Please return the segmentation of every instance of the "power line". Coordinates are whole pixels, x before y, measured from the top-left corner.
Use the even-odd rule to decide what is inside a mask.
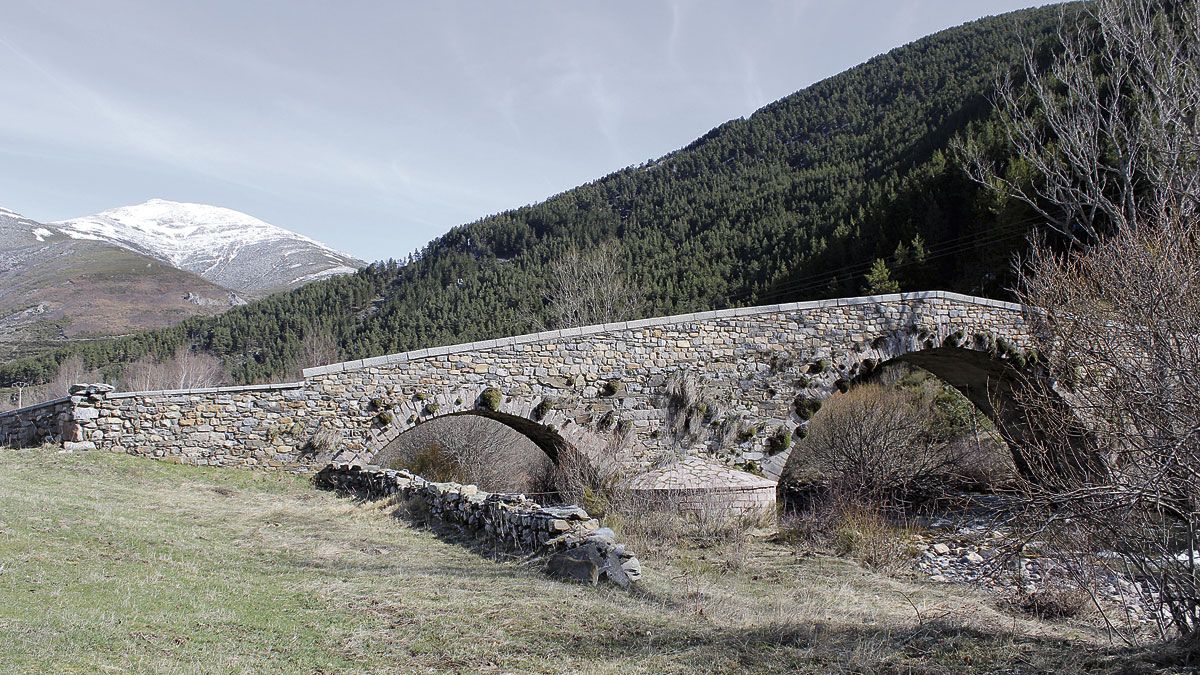
[[[921,260],[895,265],[892,269],[902,269],[907,267],[921,265],[929,261],[963,253],[981,245],[988,245],[1002,242],[1011,239],[1018,234],[1025,234],[1026,226],[1036,223],[1037,219],[1026,219],[995,228],[985,236],[967,235],[942,241],[936,246],[929,248]],[[871,261],[794,279],[782,284],[766,289],[775,294],[786,293],[792,294],[821,289],[834,280],[854,277],[869,271],[875,261]],[[729,296],[730,300],[744,299],[755,293],[748,289]]]

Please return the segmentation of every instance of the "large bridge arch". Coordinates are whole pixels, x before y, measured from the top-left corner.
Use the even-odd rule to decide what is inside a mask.
[[[961,393],[997,427],[1008,446],[1019,471],[1027,470],[1020,449],[1031,433],[1020,407],[1023,388],[1044,379],[1027,335],[1017,332],[979,330],[969,333],[952,325],[931,325],[917,317],[896,328],[862,334],[852,349],[842,351],[839,356],[821,370],[828,373],[825,378],[797,388],[797,395],[789,425],[800,438],[811,418],[826,400],[858,384],[874,380],[888,365],[907,364],[921,368]],[[777,475],[782,473],[791,453],[790,449],[768,458],[770,474]]]

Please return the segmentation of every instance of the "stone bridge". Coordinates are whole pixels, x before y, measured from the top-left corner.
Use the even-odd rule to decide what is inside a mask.
[[[822,400],[889,362],[906,362],[925,368],[963,392],[1013,440],[1026,432],[1001,403],[1010,399],[1032,341],[1022,306],[945,292],[921,292],[721,310],[551,331],[376,357],[307,369],[303,381],[289,384],[150,392],[110,392],[94,388],[46,404],[0,414],[0,444],[25,445],[50,441],[202,464],[283,468],[325,463],[331,459],[365,462],[400,434],[433,418],[474,413],[495,419],[528,436],[554,458],[569,450],[615,461],[633,473],[661,466],[674,458],[702,457],[777,478],[793,445]],[[340,437],[336,454],[321,440]]]

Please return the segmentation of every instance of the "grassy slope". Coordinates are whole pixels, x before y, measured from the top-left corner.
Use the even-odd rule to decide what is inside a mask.
[[[1035,623],[1000,613],[964,589],[909,584],[876,576],[841,560],[797,556],[780,546],[756,543],[746,564],[730,566],[714,551],[692,551],[644,561],[647,573],[641,594],[555,583],[518,562],[497,563],[390,516],[384,509],[313,490],[302,477],[181,466],[100,452],[65,456],[49,450],[0,450],[0,670],[65,672],[107,670],[202,671],[649,671],[908,670],[956,672],[1005,668],[1069,671],[1105,663],[1097,637],[1080,628]]]
[[[0,272],[0,360],[50,352],[63,346],[63,337],[73,340],[100,338],[171,326],[190,316],[212,316],[229,309],[227,301],[229,291],[189,272],[170,267],[150,258],[99,242],[84,240],[50,241],[44,253],[25,261],[16,269]],[[14,320],[9,316],[39,304],[45,305],[45,313],[26,320]],[[197,306],[184,299],[189,292],[218,303],[213,305]]]

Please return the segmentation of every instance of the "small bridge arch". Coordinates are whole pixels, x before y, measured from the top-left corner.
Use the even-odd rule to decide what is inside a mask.
[[[612,440],[573,417],[571,408],[562,406],[553,396],[533,396],[507,395],[498,387],[486,386],[431,393],[425,391],[401,392],[400,401],[381,395],[371,398],[371,406],[376,412],[369,438],[361,450],[350,450],[351,456],[339,457],[339,461],[351,460],[373,462],[375,456],[405,434],[431,421],[466,416],[477,416],[500,423],[531,441],[555,464],[568,453],[580,453],[585,456],[611,446]]]

